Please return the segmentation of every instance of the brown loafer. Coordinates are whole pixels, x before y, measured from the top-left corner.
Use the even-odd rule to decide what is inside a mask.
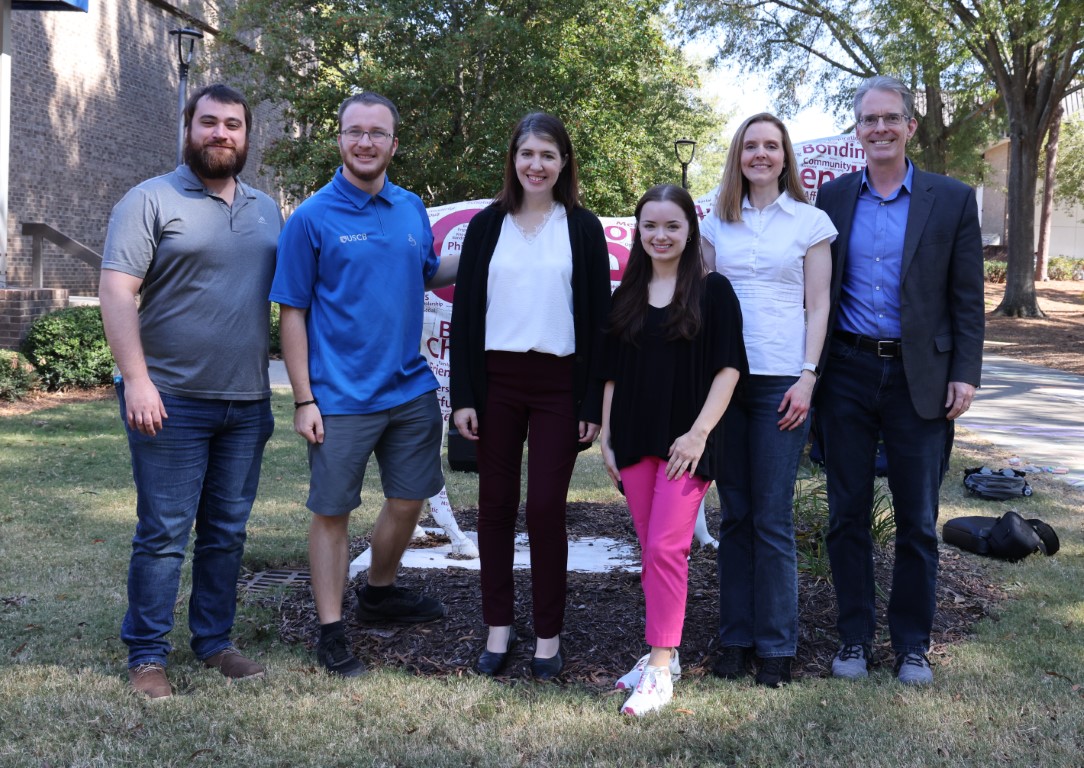
[[[137,665],[128,669],[129,684],[134,691],[144,695],[151,699],[160,699],[172,696],[172,690],[165,671],[163,664],[151,662]]]
[[[265,674],[265,667],[245,657],[233,647],[228,647],[204,660],[205,666],[216,669],[222,673],[225,677],[236,680],[261,677]]]

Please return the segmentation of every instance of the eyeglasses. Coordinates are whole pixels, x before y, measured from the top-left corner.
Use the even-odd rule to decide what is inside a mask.
[[[379,129],[365,131],[354,128],[339,132],[349,143],[354,144],[359,143],[364,136],[368,136],[372,144],[381,146],[393,138],[393,134]]]
[[[910,118],[904,114],[898,113],[890,113],[882,115],[863,115],[857,120],[858,124],[866,128],[875,128],[882,119],[886,126],[893,127],[899,126],[907,122]]]

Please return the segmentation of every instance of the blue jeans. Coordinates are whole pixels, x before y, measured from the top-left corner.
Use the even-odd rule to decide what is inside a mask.
[[[726,411],[723,423],[723,450],[717,480],[722,510],[717,558],[720,589],[720,644],[754,648],[758,657],[795,657],[797,642],[797,566],[793,519],[793,492],[798,463],[808,435],[808,419],[796,430],[781,431],[777,424],[781,414],[777,411],[787,390],[795,383],[797,377],[752,375],[742,381],[739,395]]]
[[[939,492],[951,424],[946,418],[924,419],[915,412],[900,358],[885,359],[832,339],[828,361],[817,399],[817,419],[824,441],[830,519],[827,544],[839,610],[837,627],[842,644],[871,643],[876,627],[873,545],[870,529],[874,482],[874,463],[878,434],[883,436],[896,529],[895,560],[887,618],[894,652],[925,652],[929,646],[934,613],[938,556],[936,526]]]
[[[161,394],[168,417],[156,437],[148,437],[126,426],[137,493],[137,521],[128,576],[128,609],[121,627],[121,638],[129,647],[129,667],[150,662],[164,664],[171,647],[165,636],[173,628],[173,615],[188,536],[194,524],[196,530],[189,611],[192,650],[199,659],[206,659],[229,646],[236,605],[236,588],[246,535],[245,527],[256,495],[264,446],[272,434],[274,422],[269,399],[250,401],[204,400]],[[117,388],[122,420],[126,414],[123,382]]]

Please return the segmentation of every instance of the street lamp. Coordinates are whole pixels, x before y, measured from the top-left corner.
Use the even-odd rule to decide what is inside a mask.
[[[686,138],[674,140],[675,153],[682,169],[682,187],[688,190],[687,175],[687,169],[695,157],[696,141]]]
[[[176,38],[176,48],[179,71],[177,165],[181,165],[183,161],[184,127],[184,114],[187,97],[187,83],[189,68],[193,57],[195,43],[204,37],[203,32],[192,28],[186,27],[170,30],[169,35]]]

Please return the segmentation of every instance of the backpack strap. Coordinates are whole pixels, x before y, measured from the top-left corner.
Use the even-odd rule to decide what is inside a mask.
[[[1057,553],[1060,548],[1060,542],[1056,533],[1052,527],[1041,520],[1037,519],[1028,519],[1027,522],[1039,536],[1040,540],[1039,548],[1042,553],[1047,556],[1051,556]]]

